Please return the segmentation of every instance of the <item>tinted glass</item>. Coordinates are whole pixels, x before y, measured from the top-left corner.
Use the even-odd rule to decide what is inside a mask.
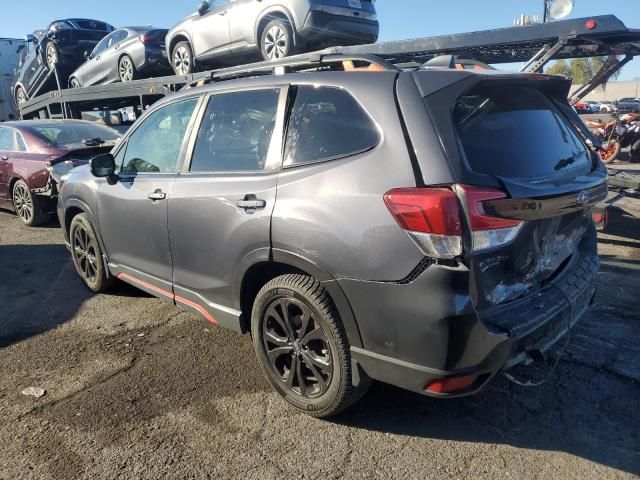
[[[542,178],[570,172],[587,171],[591,168],[590,154],[585,145],[549,99],[541,92],[531,88],[501,85],[500,87],[480,87],[458,100],[454,110],[454,118],[470,167],[476,172],[490,174],[498,177],[521,178]]]
[[[122,168],[122,172],[127,173],[149,172],[154,173],[176,172],[178,158],[187,128],[197,102],[196,97],[171,104],[151,114],[143,122],[131,135],[128,140]]]
[[[106,126],[96,124],[84,123],[70,123],[68,124],[56,123],[50,124],[42,124],[35,126],[29,126],[28,130],[43,139],[50,145],[60,146],[81,143],[87,140],[100,139],[105,142],[113,141],[118,139],[122,136],[118,132]]]
[[[93,51],[90,57],[94,57],[102,52],[107,49],[111,41],[113,33],[103,38],[96,46]]]
[[[191,172],[258,171],[265,168],[276,121],[279,90],[274,89],[222,94],[211,97],[199,131],[191,164]]]
[[[27,148],[24,140],[22,135],[17,131],[15,133],[15,147],[16,151],[22,152],[26,152]]]
[[[0,150],[5,151],[13,151],[13,137],[12,130],[8,128],[4,127],[0,127]]]
[[[293,107],[291,112],[287,134],[284,166],[302,165],[346,156],[362,152],[374,148],[379,142],[379,133],[372,120],[352,96],[342,89],[326,87],[299,86],[297,90]]]
[[[112,46],[126,39],[129,33],[125,30],[120,30],[115,32],[112,35],[112,39],[109,45],[110,46]]]

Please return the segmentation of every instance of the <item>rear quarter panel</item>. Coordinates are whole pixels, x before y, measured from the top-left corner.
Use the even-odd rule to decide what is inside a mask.
[[[405,278],[421,261],[422,255],[406,234],[398,226],[387,209],[383,198],[385,193],[393,188],[417,186],[397,112],[394,97],[395,72],[382,73],[320,74],[301,75],[299,84],[316,84],[344,87],[355,97],[378,125],[380,136],[379,146],[369,152],[338,160],[284,170],[279,179],[277,200],[272,222],[272,241],[274,249],[283,250],[303,258],[337,278],[350,278],[377,281],[393,281]]]

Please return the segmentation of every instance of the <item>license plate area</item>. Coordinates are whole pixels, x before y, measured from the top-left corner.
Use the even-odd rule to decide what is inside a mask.
[[[349,6],[352,8],[362,9],[362,5],[361,0],[348,0]]]

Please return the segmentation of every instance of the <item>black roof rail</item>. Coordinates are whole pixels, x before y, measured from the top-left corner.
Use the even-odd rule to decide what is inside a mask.
[[[207,76],[195,79],[183,88],[190,88],[204,83],[263,75],[280,74],[312,70],[319,70],[325,67],[329,68],[333,65],[340,64],[344,67],[344,62],[358,63],[362,62],[371,65],[375,65],[377,70],[390,71],[398,71],[397,67],[390,62],[376,55],[366,54],[350,54],[334,53],[332,48],[324,51],[310,53],[293,56],[274,61],[266,61],[245,65],[220,69],[212,71]]]

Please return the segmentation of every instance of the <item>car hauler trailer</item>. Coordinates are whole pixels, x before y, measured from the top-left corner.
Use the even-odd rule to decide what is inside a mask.
[[[616,17],[610,15],[551,22],[543,24],[499,29],[347,47],[335,47],[274,62],[263,62],[182,76],[173,76],[76,89],[64,89],[58,78],[59,89],[31,99],[20,107],[22,119],[41,118],[80,118],[84,110],[113,110],[125,107],[133,107],[141,110],[166,95],[201,79],[227,78],[252,72],[256,74],[310,58],[317,58],[319,62],[326,56],[352,58],[376,58],[402,68],[412,68],[441,55],[451,55],[488,64],[523,63],[521,71],[538,73],[550,60],[598,56],[610,56],[600,72],[573,95],[571,100],[574,104],[602,83],[640,52],[640,30],[629,29]]]
[[[11,89],[14,77],[15,69],[20,49],[24,48],[25,44],[24,40],[5,38],[0,38],[0,122],[14,120],[18,118],[18,111],[13,100],[12,89]]]

